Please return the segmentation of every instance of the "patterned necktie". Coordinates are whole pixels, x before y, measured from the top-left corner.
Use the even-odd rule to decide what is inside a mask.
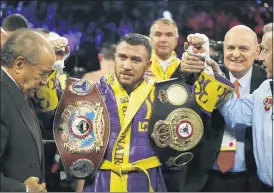
[[[238,81],[237,80],[233,83],[235,87],[235,92],[237,96],[237,98],[240,98],[240,94],[239,87],[240,85]]]
[[[232,168],[233,168],[235,160],[235,151],[220,151],[217,160],[217,165],[218,165],[221,172],[224,173],[228,171]],[[240,98],[239,86],[240,86],[239,82],[237,80],[233,83],[235,87],[235,92],[237,96],[237,98]]]

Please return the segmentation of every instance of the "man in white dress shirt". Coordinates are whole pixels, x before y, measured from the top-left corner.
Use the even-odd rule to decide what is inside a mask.
[[[252,134],[251,129],[234,130],[230,126],[225,124],[224,120],[219,111],[214,111],[211,118],[212,122],[211,127],[213,130],[224,131],[221,147],[216,146],[216,153],[215,162],[210,170],[204,188],[201,190],[207,192],[238,192],[246,192],[252,190],[250,180],[256,176],[256,166],[252,148]],[[225,36],[224,41],[224,69],[222,69],[227,79],[237,87],[237,96],[241,98],[256,90],[266,78],[266,74],[264,70],[257,65],[254,64],[254,59],[258,57],[258,46],[257,35],[248,26],[240,25],[230,29]],[[199,67],[197,60],[194,62],[192,57],[185,51],[181,67],[193,70]],[[195,38],[199,38],[194,34]]]
[[[220,150],[217,154],[216,160],[209,174],[209,177],[203,191],[213,192],[211,191],[230,192],[247,192],[251,190],[253,186],[250,184],[250,180],[256,176],[256,167],[252,147],[252,133],[250,128],[238,130],[236,131],[229,126],[225,124],[223,118],[219,118],[219,112],[215,111],[211,119],[215,122],[216,128],[218,124],[219,129],[224,128],[224,133],[222,143]],[[248,27],[243,25],[239,25],[230,29],[226,34],[224,40],[224,64],[225,68],[223,70],[226,77],[230,82],[234,84],[238,98],[243,98],[257,89],[266,78],[266,74],[264,70],[254,63],[255,58],[259,56],[258,49],[258,42],[256,33]]]
[[[273,121],[272,112],[273,100],[270,83],[273,78],[273,39],[272,30],[267,29],[263,38],[262,45],[262,51],[259,57],[259,59],[263,60],[266,67],[267,76],[268,80],[264,81],[253,94],[242,97],[237,100],[237,94],[234,93],[230,100],[219,108],[229,127],[236,129],[235,132],[241,131],[245,128],[252,126],[252,130],[249,128],[245,131],[252,131],[253,136],[253,143],[254,147],[253,150],[256,163],[258,180],[253,181],[254,186],[258,186],[256,191],[272,191],[273,187],[272,170],[273,172],[272,159],[273,150],[272,143],[272,129]],[[184,64],[198,66],[197,61],[193,56],[186,55],[184,59]],[[212,66],[215,72],[222,74],[218,64],[214,62],[208,62],[208,64]],[[230,62],[237,67],[236,63],[241,63],[240,58],[242,57],[232,57]],[[243,53],[246,48],[243,46],[239,46],[238,50],[243,49]],[[235,47],[228,46],[224,49],[235,49]],[[233,84],[232,76],[227,76]],[[236,92],[241,95],[241,91],[236,88]],[[234,165],[233,171],[236,172],[236,165]],[[217,161],[213,168],[217,169]],[[244,168],[239,165],[238,169]],[[230,153],[233,151],[231,148]],[[237,150],[238,149],[238,142],[237,145]],[[209,93],[208,97],[210,97]]]
[[[226,122],[229,126],[239,130],[248,126],[252,126],[253,142],[254,148],[253,148],[257,169],[257,175],[260,182],[260,187],[259,191],[266,192],[273,192],[273,30],[272,30],[265,33],[262,40],[262,50],[260,54],[259,59],[263,60],[268,79],[263,82],[258,89],[257,89],[251,94],[240,99],[237,99],[236,93],[233,93],[229,100],[220,106],[219,109]],[[220,72],[216,63],[210,63],[215,72]]]

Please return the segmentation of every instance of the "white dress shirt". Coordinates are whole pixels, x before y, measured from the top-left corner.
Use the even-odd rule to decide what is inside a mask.
[[[245,151],[244,147],[245,143],[245,129],[237,130],[236,131],[227,125],[225,127],[225,131],[224,135],[230,135],[229,137],[237,140],[236,145],[235,160],[233,168],[230,169],[229,172],[241,172],[246,171],[245,156]],[[250,91],[251,82],[252,72],[253,67],[251,67],[245,75],[239,79],[236,79],[230,71],[229,74],[230,82],[233,83],[237,80],[239,83],[240,98],[242,98],[248,95],[249,95]],[[213,169],[218,170],[220,169],[215,160],[214,166],[213,164]]]
[[[166,72],[167,67],[171,64],[174,56],[173,57],[173,53],[170,58],[164,61],[157,58],[158,63],[159,63],[162,68],[163,72]]]

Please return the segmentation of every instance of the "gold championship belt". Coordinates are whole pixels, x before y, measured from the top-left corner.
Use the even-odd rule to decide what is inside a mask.
[[[189,89],[181,79],[176,78],[165,81],[160,81],[155,84],[155,99],[152,117],[149,123],[149,133],[152,146],[155,151],[157,156],[162,164],[162,169],[168,169],[174,167],[180,167],[190,162],[193,158],[195,153],[192,151],[200,141],[204,133],[203,123],[200,117],[200,108],[192,96]]]
[[[71,78],[69,78],[67,87],[66,88],[61,99],[54,118],[54,138],[68,179],[84,179],[88,177],[93,177],[100,166],[106,150],[109,139],[110,131],[109,124],[110,126],[108,112],[102,97],[95,83],[90,81]]]

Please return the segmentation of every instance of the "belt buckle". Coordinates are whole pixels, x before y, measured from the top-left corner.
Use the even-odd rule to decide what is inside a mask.
[[[178,156],[174,158],[175,157],[169,157],[169,158],[166,163],[168,167],[172,167],[173,166],[177,167],[181,167],[187,164],[192,160],[194,156],[192,152],[185,152],[183,153]],[[180,162],[181,160],[181,164]]]

